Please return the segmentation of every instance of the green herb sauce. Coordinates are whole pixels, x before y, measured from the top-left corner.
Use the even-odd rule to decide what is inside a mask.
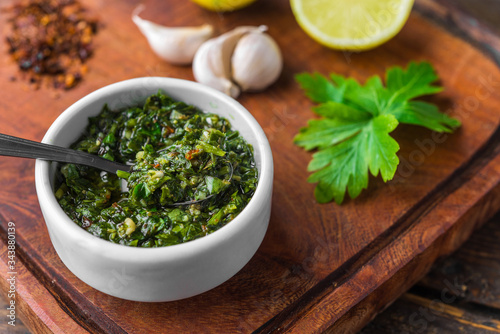
[[[142,247],[158,247],[178,244],[204,236],[217,230],[236,217],[249,202],[257,186],[258,176],[251,146],[236,131],[232,130],[229,122],[220,116],[203,112],[193,106],[174,100],[160,92],[147,98],[143,107],[134,107],[119,111],[112,111],[105,105],[100,115],[90,118],[85,135],[71,147],[112,160],[135,165],[130,173],[121,171],[116,175],[85,166],[70,164],[63,165],[58,172],[59,183],[55,194],[62,208],[73,221],[93,235],[119,244]],[[120,178],[127,180],[128,191],[123,191]],[[199,203],[171,206],[176,203],[190,202],[205,199]]]

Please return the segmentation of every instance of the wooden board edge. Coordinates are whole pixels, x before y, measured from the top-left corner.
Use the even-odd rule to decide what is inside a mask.
[[[472,45],[481,51],[500,67],[500,36],[492,32],[488,27],[474,19],[468,14],[456,8],[452,0],[416,0],[414,9],[417,13],[461,39]]]
[[[86,333],[127,333],[101,311],[91,315],[86,310],[91,309],[92,305],[85,298],[76,288],[64,281],[54,280],[53,277],[57,277],[55,270],[52,266],[43,265],[43,259],[41,255],[36,252],[28,241],[20,235],[16,237],[16,257],[29,274],[37,280],[33,284],[39,285],[53,302],[61,310],[61,315],[65,314]],[[0,243],[7,244],[7,229],[5,223],[7,220],[0,214],[0,231]],[[36,303],[30,306],[37,308]]]
[[[370,321],[402,295],[428,273],[431,269],[433,264],[441,258],[448,256],[459,248],[471,235],[477,229],[482,226],[497,213],[500,206],[500,183],[453,225],[449,230],[434,241],[430,246],[409,262],[364,299],[353,307],[338,320],[324,331],[324,333],[355,333],[360,330]],[[446,297],[431,301],[438,304],[442,303],[446,304]],[[416,316],[420,319],[425,317],[425,310]],[[455,233],[456,230],[466,229],[466,233]],[[447,292],[443,290],[440,294],[446,296]],[[453,285],[448,288],[453,290]],[[386,292],[391,290],[391,294]]]
[[[8,264],[6,260],[8,252],[7,244],[3,238],[0,242],[0,291],[5,296],[11,295],[10,291],[15,291],[13,299],[7,297],[7,301],[14,300],[15,312],[16,319],[20,319],[33,333],[48,334],[52,333],[59,334],[67,333],[65,329],[71,329],[71,333],[76,334],[89,333],[81,327],[67,314],[59,307],[57,302],[53,297],[30,271],[26,268],[21,260],[16,255],[15,260],[15,274],[11,275]],[[14,284],[15,290],[11,289],[8,279],[15,277]],[[41,300],[45,304],[52,304],[54,307],[47,308],[40,305]],[[32,292],[33,288],[37,290],[38,296],[33,296]]]

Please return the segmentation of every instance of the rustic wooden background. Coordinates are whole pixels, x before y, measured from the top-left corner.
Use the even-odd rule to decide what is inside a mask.
[[[429,274],[378,316],[361,331],[362,334],[377,334],[430,333],[448,334],[464,333],[487,334],[500,332],[500,245],[498,241],[500,237],[500,212],[479,230],[455,253],[443,261],[437,263]]]
[[[498,244],[500,233],[500,215],[497,215],[471,238],[457,253],[436,265],[432,272],[367,326],[363,329],[362,333],[427,333],[431,332],[442,333],[500,333],[500,318],[499,314],[500,302],[500,250]],[[467,0],[459,0],[454,3],[477,18],[479,23],[489,25],[492,30],[500,35],[500,22],[498,22],[498,13],[500,13],[500,0],[486,0],[479,2]],[[19,321],[13,331],[5,322],[5,305],[0,304],[0,333],[29,333],[28,329]],[[436,1],[446,3],[446,0]]]

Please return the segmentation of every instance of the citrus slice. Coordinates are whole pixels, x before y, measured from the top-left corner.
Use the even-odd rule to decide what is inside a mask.
[[[231,11],[239,9],[247,6],[256,1],[257,0],[191,0],[204,8],[214,11],[220,12]]]
[[[408,18],[412,8],[414,0],[290,0],[293,13],[297,21],[305,32],[319,43],[331,48],[346,50],[366,50],[378,46],[392,38],[401,30]]]

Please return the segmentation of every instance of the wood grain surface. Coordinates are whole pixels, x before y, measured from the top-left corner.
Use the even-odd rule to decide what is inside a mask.
[[[473,235],[458,251],[448,258],[441,260],[435,265],[430,273],[363,329],[360,334],[441,333],[439,334],[464,333],[492,334],[500,332],[500,252],[498,240],[500,236],[500,212]]]
[[[272,217],[266,238],[254,258],[236,275],[227,282],[205,294],[176,302],[151,304],[125,301],[102,294],[81,282],[64,267],[52,247],[36,199],[32,161],[10,158],[0,158],[0,232],[5,243],[7,221],[16,223],[17,255],[21,261],[18,276],[20,310],[30,318],[29,324],[41,332],[143,333],[152,330],[164,332],[277,332],[304,333],[328,331],[337,333],[355,331],[422,277],[436,259],[457,249],[475,229],[500,208],[500,157],[499,102],[500,71],[490,55],[485,53],[477,36],[463,34],[461,28],[442,19],[454,14],[449,8],[421,0],[401,33],[383,46],[365,53],[338,52],[323,48],[305,35],[295,22],[287,0],[259,1],[244,10],[224,15],[204,11],[189,1],[146,1],[144,17],[173,26],[212,23],[220,33],[242,24],[266,24],[284,53],[285,69],[277,83],[264,93],[244,94],[238,99],[258,120],[270,140],[275,160],[275,174]],[[305,71],[335,72],[363,80],[394,65],[404,66],[411,60],[427,60],[435,65],[446,91],[429,100],[464,123],[453,135],[438,135],[418,127],[400,126],[393,134],[402,146],[398,155],[402,162],[394,180],[387,184],[371,177],[369,189],[357,199],[339,206],[334,204],[319,205],[314,201],[313,186],[306,182],[310,154],[293,145],[292,138],[312,115],[309,103],[293,80],[294,74]],[[129,18],[139,0],[113,1],[90,0],[85,3],[103,24],[95,42],[97,50],[89,63],[90,72],[79,86],[69,91],[58,92],[45,88],[31,90],[6,54],[6,45],[0,46],[0,132],[40,141],[52,121],[67,107],[93,90],[116,81],[141,76],[154,75],[193,79],[190,67],[173,67],[158,60]],[[6,31],[6,12],[0,15],[1,31]],[[5,244],[0,257],[5,261]],[[5,279],[5,262],[0,272]]]

